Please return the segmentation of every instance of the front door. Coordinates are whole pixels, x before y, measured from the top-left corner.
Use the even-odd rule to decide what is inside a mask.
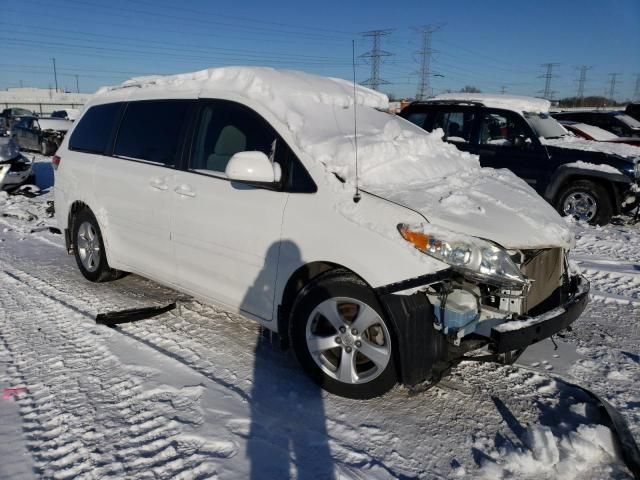
[[[546,150],[535,136],[533,131],[522,117],[513,111],[497,110],[482,110],[479,126],[478,141],[472,153],[477,153],[480,157],[480,162],[483,167],[502,168],[507,168],[524,180],[537,191],[542,194],[551,174],[548,156]]]
[[[242,105],[226,101],[210,101],[203,104],[198,115],[187,171],[177,172],[173,191],[172,236],[177,264],[178,283],[188,290],[238,310],[246,312],[266,320],[271,320],[280,243],[281,224],[288,194],[280,190],[228,180],[224,172],[227,164],[233,154],[243,151],[262,151],[273,159],[277,156],[278,136],[265,120],[253,111]]]
[[[435,116],[431,131],[437,128],[442,128],[444,135],[443,139],[455,145],[459,150],[466,151],[472,151],[474,148],[473,144],[475,121],[477,113],[475,108],[452,106],[441,106],[439,110]]]

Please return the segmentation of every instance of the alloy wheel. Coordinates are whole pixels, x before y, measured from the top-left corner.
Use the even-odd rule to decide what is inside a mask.
[[[366,383],[376,378],[385,370],[391,358],[391,350],[390,335],[386,325],[378,313],[368,305],[354,298],[342,297],[333,297],[322,302],[313,310],[307,322],[306,331],[307,347],[313,359],[326,375],[336,380],[349,384]]]
[[[79,226],[76,241],[76,246],[82,264],[87,271],[92,272],[96,271],[100,263],[101,253],[100,242],[96,231],[93,225],[89,222],[85,221]]]

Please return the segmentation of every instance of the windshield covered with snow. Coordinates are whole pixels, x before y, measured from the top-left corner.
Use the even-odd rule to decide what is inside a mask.
[[[568,134],[568,131],[556,120],[546,113],[523,113],[528,122],[533,129],[537,136],[547,139],[560,138]]]
[[[618,119],[624,123],[628,126],[635,129],[636,128],[640,128],[640,122],[628,115],[621,113],[622,114],[617,114],[615,115],[617,119]]]

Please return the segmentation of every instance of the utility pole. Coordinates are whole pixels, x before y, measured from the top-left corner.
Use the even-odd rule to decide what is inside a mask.
[[[361,33],[363,37],[372,37],[372,49],[364,54],[360,55],[360,57],[369,59],[371,64],[371,77],[360,84],[371,87],[374,90],[378,90],[380,85],[389,84],[389,82],[380,78],[379,72],[380,68],[381,58],[391,56],[390,52],[385,51],[380,49],[381,37],[391,34],[393,30],[374,30]]]
[[[580,75],[578,80],[577,99],[578,97],[579,106],[583,106],[584,93],[584,89],[586,78],[587,71],[593,68],[592,66],[583,65],[579,67],[580,71]]]
[[[416,52],[420,57],[420,61],[419,80],[416,95],[416,100],[425,100],[429,95],[429,77],[432,75],[430,71],[431,59],[432,55],[435,51],[431,48],[432,34],[441,28],[441,25],[426,25],[415,29],[422,35],[421,44],[421,49]]]
[[[501,88],[501,94],[504,95],[506,93],[507,87],[508,86],[502,85]]]
[[[543,98],[548,100],[552,100],[553,93],[554,93],[551,89],[551,80],[555,77],[553,74],[553,68],[560,65],[557,63],[547,63],[540,65],[546,68],[546,73],[537,78],[545,78],[545,86],[543,94]]]
[[[55,83],[55,88],[56,94],[58,91],[57,72],[56,69],[56,62],[55,58],[52,58],[54,75]]]
[[[73,75],[75,76],[76,84],[76,89],[77,93],[81,93],[79,91],[79,75],[77,74]]]
[[[637,75],[636,73],[636,78],[634,91],[633,98],[636,101],[640,101],[640,73],[638,73]]]
[[[608,93],[608,97],[611,101],[615,102],[614,98],[615,94],[615,90],[617,78],[620,74],[621,73],[611,73],[609,74],[610,80],[609,89]]]

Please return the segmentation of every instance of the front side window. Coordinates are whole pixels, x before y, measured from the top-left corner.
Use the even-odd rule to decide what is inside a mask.
[[[221,101],[205,105],[201,111],[193,146],[190,165],[191,170],[224,173],[228,162],[235,153],[246,151],[261,151],[272,159],[277,145],[277,136],[267,123],[251,110],[233,102]]]
[[[23,129],[29,128],[29,125],[31,121],[31,119],[25,118],[23,119],[21,119],[16,125],[17,128],[25,128]]]
[[[169,166],[176,166],[181,150],[181,140],[186,129],[187,118],[190,102],[182,100],[167,100],[165,101],[141,101],[129,103],[124,114],[119,130],[114,151],[114,155],[128,158],[144,160]]]
[[[433,128],[443,128],[445,139],[452,142],[467,143],[471,141],[471,136],[474,118],[474,112],[470,111],[440,111],[437,116]]]
[[[123,104],[121,103],[111,103],[91,107],[81,118],[73,131],[69,141],[69,149],[73,150],[99,154],[103,154],[106,150],[110,140],[116,127],[117,120]]]
[[[292,193],[313,193],[318,191],[314,181],[289,146],[261,116],[247,107],[234,102],[221,100],[209,102],[203,106],[200,113],[191,150],[189,169],[201,173],[212,173],[216,175],[224,175],[228,162],[234,154],[245,151],[259,151],[265,153],[271,161],[279,164],[282,172],[280,188]]]
[[[527,139],[530,137],[530,132],[526,125],[525,121],[518,114],[511,112],[488,112],[483,115],[480,128],[480,144],[511,146],[515,144],[515,139],[521,136]]]

